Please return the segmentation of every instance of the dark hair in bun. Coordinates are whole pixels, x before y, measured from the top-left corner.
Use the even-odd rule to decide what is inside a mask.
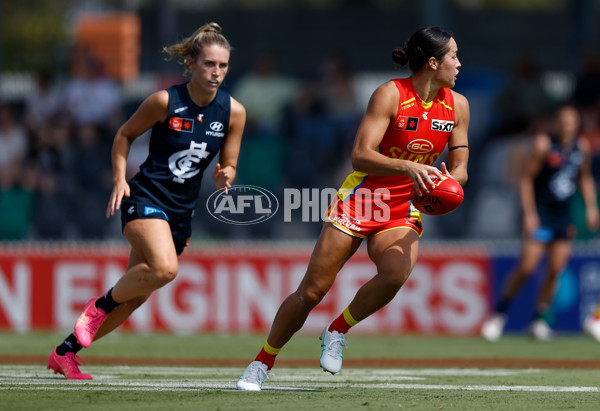
[[[408,63],[412,72],[416,72],[420,70],[425,63],[432,57],[441,60],[449,50],[448,43],[453,34],[439,27],[428,26],[418,30],[406,41],[402,47],[396,47],[392,52],[392,57],[393,61],[403,66]]]

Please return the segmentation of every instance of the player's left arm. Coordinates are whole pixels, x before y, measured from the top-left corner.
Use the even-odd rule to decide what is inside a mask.
[[[220,152],[219,163],[216,165],[212,175],[216,189],[225,189],[226,194],[235,178],[241,143],[244,128],[246,120],[246,112],[244,106],[231,97],[231,109],[229,127],[225,140]]]
[[[468,129],[470,118],[469,104],[466,98],[462,95],[453,91],[454,99],[455,123],[448,141],[448,168],[442,163],[442,170],[445,174],[449,174],[463,186],[468,180],[467,166],[469,157],[468,136]]]
[[[580,188],[586,209],[586,222],[590,230],[594,231],[600,226],[600,218],[597,201],[595,184],[591,168],[592,159],[591,158],[591,149],[587,141],[581,138],[578,141],[579,148],[583,156],[583,161],[580,168],[579,179]]]

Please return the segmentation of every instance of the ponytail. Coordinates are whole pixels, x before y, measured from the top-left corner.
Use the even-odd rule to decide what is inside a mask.
[[[180,42],[163,48],[163,52],[169,55],[165,60],[171,60],[177,56],[179,64],[185,64],[188,56],[195,60],[200,56],[204,47],[216,45],[231,51],[231,47],[227,39],[221,33],[222,29],[215,21],[202,26],[191,35]]]

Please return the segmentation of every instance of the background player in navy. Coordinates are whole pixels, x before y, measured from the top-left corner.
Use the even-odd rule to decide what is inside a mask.
[[[481,331],[483,337],[490,341],[496,341],[501,337],[506,320],[506,312],[510,304],[535,271],[546,251],[548,258],[546,274],[539,290],[530,328],[533,337],[540,340],[549,340],[553,334],[544,317],[551,305],[558,277],[570,259],[572,248],[571,241],[576,233],[571,214],[570,201],[576,191],[578,182],[586,207],[586,222],[592,232],[598,227],[599,221],[595,187],[591,170],[591,156],[590,149],[586,141],[579,137],[580,117],[576,108],[568,103],[558,108],[555,119],[556,123],[554,133],[550,134],[543,133],[536,136],[533,143],[532,151],[520,182],[520,189],[523,214],[523,242],[519,263],[505,283],[500,299],[495,308],[495,312],[484,324]]]
[[[246,116],[244,107],[227,93],[219,88],[228,72],[231,47],[226,38],[220,34],[221,28],[214,22],[201,27],[191,36],[180,43],[164,48],[171,58],[178,57],[191,75],[189,82],[156,92],[147,98],[133,115],[116,133],[112,153],[114,188],[107,207],[107,219],[120,209],[124,236],[132,246],[126,274],[104,295],[90,300],[75,325],[75,331],[60,345],[55,348],[50,356],[48,367],[70,379],[91,379],[90,375],[81,373],[78,367],[81,359],[75,354],[83,347],[89,347],[94,340],[110,332],[119,325],[156,290],[173,280],[178,272],[178,259],[191,235],[190,223],[199,193],[203,172],[215,156],[220,152],[219,162],[211,173],[216,187],[227,191],[234,179]],[[128,183],[126,179],[126,162],[133,140],[152,128],[148,158],[140,168],[140,172]]]

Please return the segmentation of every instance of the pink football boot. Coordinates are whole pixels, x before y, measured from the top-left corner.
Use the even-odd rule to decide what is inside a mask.
[[[95,307],[94,303],[99,298],[92,298],[86,305],[83,312],[79,317],[75,324],[74,333],[79,343],[83,347],[88,348],[91,344],[98,330],[105,319],[106,319],[107,315],[102,309]]]
[[[78,365],[84,365],[85,361],[77,355],[71,352],[67,352],[65,356],[59,356],[56,352],[56,346],[49,357],[47,369],[52,369],[55,374],[60,373],[70,380],[88,380],[93,379],[91,375],[80,372]]]

